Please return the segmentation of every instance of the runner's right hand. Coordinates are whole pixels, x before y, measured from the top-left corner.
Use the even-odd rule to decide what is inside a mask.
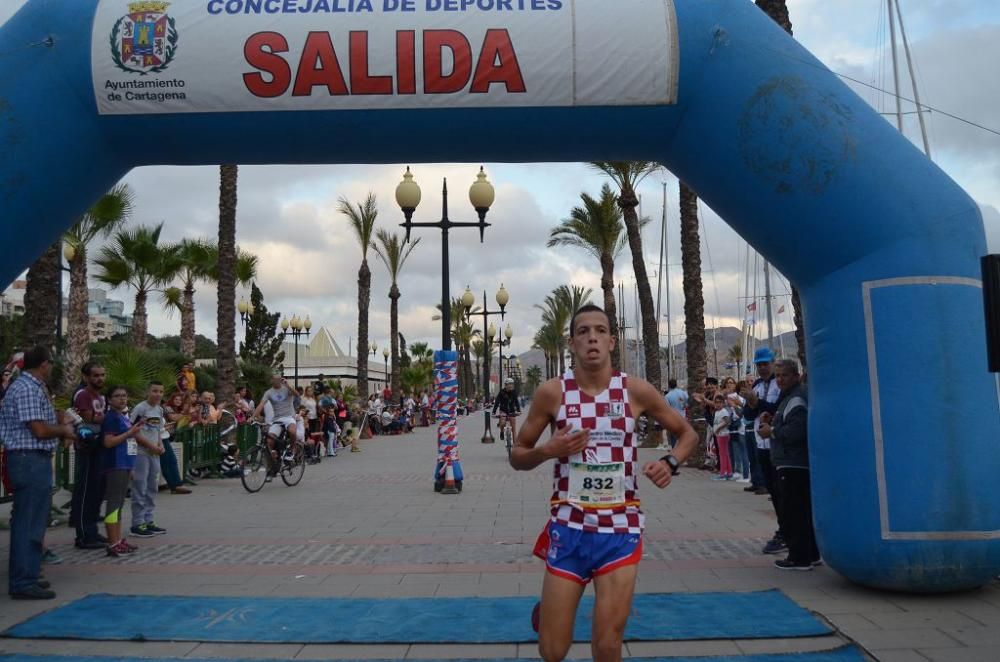
[[[589,445],[589,430],[578,430],[574,431],[567,427],[559,430],[548,440],[544,446],[547,455],[551,458],[567,457],[583,451]]]

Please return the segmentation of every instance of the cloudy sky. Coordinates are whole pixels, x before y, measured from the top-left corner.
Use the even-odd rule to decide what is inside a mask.
[[[316,326],[326,325],[344,348],[356,332],[356,277],[360,254],[347,222],[336,210],[338,197],[361,200],[371,189],[379,200],[379,225],[392,229],[401,220],[392,195],[404,166],[265,166],[240,168],[238,242],[262,258],[257,281],[272,312],[310,314]],[[470,284],[480,300],[485,288],[491,298],[502,281],[511,293],[508,320],[515,330],[514,350],[526,350],[539,323],[534,307],[554,286],[569,283],[591,286],[600,300],[598,265],[590,257],[571,249],[545,249],[547,234],[578,203],[581,190],[597,194],[603,178],[580,164],[484,164],[498,191],[485,246],[480,246],[476,231],[454,231],[451,243],[453,297]],[[992,0],[912,0],[902,2],[924,104],[1000,130],[1000,81],[994,65],[1000,60],[1000,4]],[[788,0],[796,38],[836,72],[891,89],[886,49],[885,0]],[[136,223],[164,223],[167,240],[217,234],[217,167],[154,167],[137,169],[125,178],[137,194]],[[983,207],[991,249],[1000,250],[1000,137],[933,112],[928,118],[933,156]],[[709,208],[702,208],[708,247],[703,246],[706,294],[706,324],[739,326],[743,308],[744,244]],[[422,230],[422,240],[407,264],[401,284],[401,330],[410,342],[424,340],[436,343],[441,327],[431,319],[440,291],[440,233]],[[644,236],[651,278],[656,274],[663,181],[667,183],[667,210],[673,334],[682,334],[676,179],[665,173],[649,177],[642,188],[643,213],[655,219]],[[450,181],[452,220],[474,220],[464,195],[480,164],[411,165],[423,189],[422,220],[436,220],[442,176]],[[388,280],[382,267],[372,255],[373,287],[371,318],[372,339],[382,345],[388,340]],[[198,332],[215,336],[215,295],[207,285],[196,297]],[[154,334],[178,333],[179,320],[154,307],[149,317]],[[880,111],[893,110],[892,98],[852,83],[857,92]],[[627,251],[618,262],[617,279],[632,288],[631,266]],[[0,25],[22,5],[25,0],[0,0]],[[919,140],[915,117],[910,114],[907,127],[910,139]],[[790,315],[778,318],[778,331],[790,328]],[[781,282],[773,286],[777,294],[787,291]]]

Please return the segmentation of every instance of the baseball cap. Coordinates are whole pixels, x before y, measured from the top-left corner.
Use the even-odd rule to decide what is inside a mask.
[[[755,350],[753,362],[756,364],[773,362],[775,358],[773,351],[768,347],[760,347]]]

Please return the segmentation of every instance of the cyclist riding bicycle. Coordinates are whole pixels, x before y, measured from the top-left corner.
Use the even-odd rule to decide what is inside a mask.
[[[272,460],[278,459],[274,456],[275,442],[281,434],[283,428],[287,431],[289,440],[294,440],[296,436],[296,426],[294,400],[299,395],[295,388],[287,384],[286,380],[279,375],[273,375],[271,381],[271,388],[264,393],[254,412],[254,417],[259,418],[267,402],[271,403],[274,412],[267,437],[267,443],[272,455]],[[270,474],[277,473],[278,462],[272,461]]]
[[[515,384],[513,379],[507,378],[504,383],[504,388],[497,396],[494,402],[493,411],[494,417],[499,410],[501,413],[499,423],[502,427],[505,423],[511,426],[512,436],[516,435],[516,429],[515,425],[516,417],[521,414],[519,399],[514,389]]]

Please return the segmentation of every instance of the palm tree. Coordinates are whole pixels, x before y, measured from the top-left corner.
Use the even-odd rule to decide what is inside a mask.
[[[610,321],[610,330],[614,338],[618,336],[617,316],[614,289],[614,261],[623,248],[626,240],[623,232],[622,213],[608,184],[603,184],[599,200],[581,192],[582,206],[572,208],[570,217],[551,230],[547,246],[573,246],[584,250],[598,259],[601,266],[601,286],[604,296],[604,309]],[[620,348],[616,342],[612,355],[612,363],[616,370],[620,367]]]
[[[528,368],[525,374],[526,384],[526,390],[528,395],[533,394],[537,389],[541,382],[541,369],[536,365]]]
[[[657,319],[646,269],[646,265],[642,242],[641,229],[647,220],[639,218],[637,211],[639,203],[636,188],[648,175],[660,169],[660,165],[656,162],[642,161],[593,161],[592,166],[603,172],[614,181],[619,190],[618,204],[622,211],[632,258],[633,269],[637,284],[643,336],[646,379],[659,390],[661,386],[658,327]]]
[[[402,403],[398,323],[398,301],[401,295],[396,281],[407,259],[419,242],[419,238],[407,244],[396,232],[391,234],[383,229],[378,229],[376,236],[379,242],[373,247],[376,253],[386,267],[391,277],[391,285],[389,293],[390,303],[390,326],[392,367],[391,378],[391,388],[394,395]]]
[[[428,389],[433,385],[433,350],[425,343],[415,343],[410,346],[411,365],[403,371],[402,378],[403,385],[412,392]]]
[[[60,259],[61,241],[57,241],[46,249],[42,255],[38,257],[28,270],[26,278],[27,282],[24,300],[25,308],[24,320],[26,333],[25,340],[28,345],[42,345],[49,348],[54,348],[56,344],[56,325],[62,321],[57,321],[57,312],[60,306],[61,280]]]
[[[692,392],[703,385],[707,376],[707,364],[704,313],[704,298],[701,274],[700,240],[698,210],[698,199],[694,191],[680,181],[680,223],[686,339],[688,389]],[[701,404],[692,398],[689,403],[688,415],[701,439],[690,462],[695,466],[704,465],[706,428]]]
[[[360,399],[368,399],[368,314],[371,292],[371,272],[367,262],[367,254],[373,243],[373,229],[378,214],[375,194],[370,192],[364,202],[354,205],[344,197],[339,198],[339,212],[347,217],[356,236],[362,252],[362,259],[358,274],[358,330],[357,385]]]
[[[554,290],[553,294],[560,307],[565,310],[569,311],[565,327],[561,332],[559,361],[561,373],[565,370],[564,361],[569,330],[569,324],[574,314],[582,307],[591,303],[590,298],[594,290],[576,285],[571,286],[561,285]],[[571,368],[574,359],[571,355]]]
[[[459,379],[459,397],[470,397],[475,390],[475,383],[471,366],[471,344],[482,335],[473,325],[467,315],[461,299],[456,297],[452,300],[450,317],[452,326],[451,333],[453,343],[459,355],[458,375]],[[487,370],[491,360],[491,351],[486,352]],[[433,321],[441,321],[441,313],[432,316]],[[440,311],[442,306],[436,303],[436,308]],[[476,313],[479,308],[473,308],[471,312]],[[487,338],[487,349],[491,348]]]
[[[87,246],[98,237],[106,238],[130,219],[134,208],[134,195],[128,184],[119,184],[99,199],[63,236],[63,241],[73,248],[72,259],[68,260],[70,275],[70,285],[67,321],[67,342],[64,360],[63,391],[69,393],[79,381],[79,371],[86,360],[89,337]]]
[[[194,305],[195,283],[200,280],[211,282],[217,281],[218,277],[219,252],[217,246],[206,241],[184,239],[177,245],[174,257],[178,266],[178,272],[183,288],[171,287],[164,290],[163,300],[169,311],[175,309],[181,311],[180,352],[190,359],[194,359],[195,349],[195,310]],[[241,286],[247,286],[255,279],[258,260],[257,256],[242,251],[237,247],[234,273],[235,283]]]
[[[220,186],[218,240],[218,265],[215,279],[217,283],[217,374],[216,393],[218,402],[226,403],[233,402],[237,372],[235,347],[236,287],[237,252],[236,241],[236,213],[238,198],[238,166],[234,164],[220,165]]]
[[[170,248],[159,244],[163,223],[155,227],[141,226],[131,229],[123,229],[116,232],[111,242],[103,247],[94,262],[101,269],[95,276],[99,281],[113,288],[124,285],[135,290],[135,306],[132,325],[132,343],[136,348],[145,349],[147,345],[147,301],[149,294],[173,278],[175,265]]]
[[[472,341],[472,345],[471,347],[472,353],[475,358],[475,373],[476,379],[485,374],[486,358],[485,354],[486,350],[486,344],[484,340],[480,338]]]
[[[542,327],[536,333],[533,340],[533,347],[540,349],[544,353],[545,359],[546,379],[550,379],[554,377],[558,374],[558,360],[557,356],[560,350],[560,343],[564,340],[564,335],[555,326],[551,321],[543,323]]]
[[[798,357],[804,371],[806,367],[806,349],[802,309],[799,291],[795,285],[791,283],[791,299],[793,310],[793,318]],[[794,33],[786,0],[755,0],[756,5],[761,9],[790,35]]]
[[[556,368],[561,375],[565,370],[565,358],[569,323],[577,310],[582,306],[590,303],[591,289],[578,286],[571,286],[562,285],[553,290],[551,294],[546,296],[544,306],[536,304],[535,307],[542,310],[543,327],[551,325],[553,334],[557,336],[558,341],[552,357],[557,363]]]

